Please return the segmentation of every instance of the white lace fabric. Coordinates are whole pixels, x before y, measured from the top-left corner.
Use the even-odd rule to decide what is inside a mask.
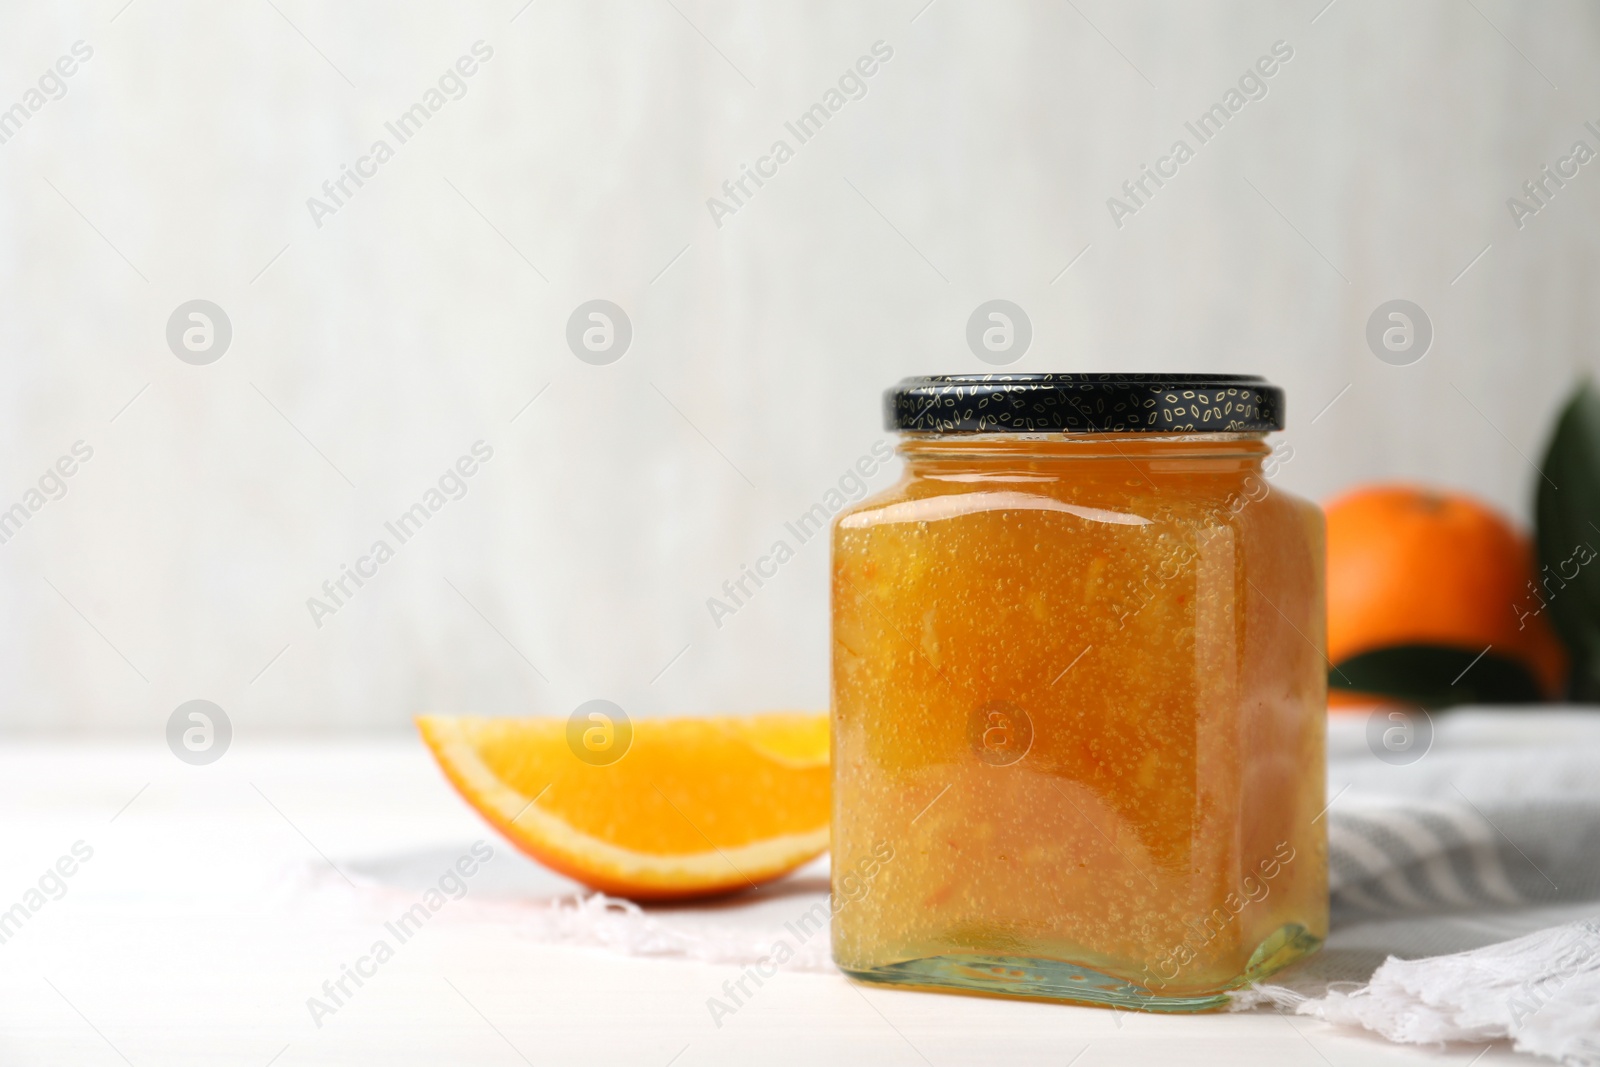
[[[1364,984],[1350,989],[1331,988],[1320,997],[1307,997],[1281,985],[1263,984],[1235,999],[1238,1010],[1268,1004],[1340,1024],[1363,1027],[1396,1042],[1416,1044],[1510,1040],[1515,1049],[1575,1065],[1600,1064],[1600,921],[1592,919],[1563,925],[1470,951],[1411,960],[1389,957]]]

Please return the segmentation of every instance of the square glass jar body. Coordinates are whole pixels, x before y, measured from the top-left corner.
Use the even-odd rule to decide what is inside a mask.
[[[842,970],[860,979],[909,986],[1077,1001],[1159,1011],[1213,1010],[1235,989],[1316,950],[1327,931],[1323,532],[1321,510],[1268,484],[1279,462],[1260,434],[1005,434],[905,434],[899,451],[908,468],[899,484],[840,513],[833,527],[833,953]]]

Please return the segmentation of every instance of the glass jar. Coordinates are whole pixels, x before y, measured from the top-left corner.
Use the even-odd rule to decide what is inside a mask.
[[[1322,512],[1268,484],[1279,462],[1264,437],[1282,426],[1282,390],[1244,375],[952,375],[907,379],[886,394],[887,417],[907,469],[898,484],[841,512],[832,527],[834,958],[857,979],[906,986],[1087,1002],[1167,1012],[1215,1009],[1232,990],[1317,950],[1326,934],[1328,909],[1324,811],[1326,683]]]

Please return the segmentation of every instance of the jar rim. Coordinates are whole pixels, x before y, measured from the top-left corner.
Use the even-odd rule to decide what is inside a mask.
[[[960,374],[908,377],[884,392],[885,424],[889,430],[935,434],[1012,433],[1102,434],[1107,433],[1228,433],[1276,431],[1285,428],[1284,390],[1255,375],[1172,373],[1026,373],[1022,374]]]

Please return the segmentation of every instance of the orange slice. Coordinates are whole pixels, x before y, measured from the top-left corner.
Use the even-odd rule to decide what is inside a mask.
[[[635,899],[689,898],[733,891],[776,878],[815,858],[828,847],[830,807],[828,720],[825,714],[782,713],[740,717],[641,720],[632,724],[632,740],[620,759],[602,767],[580,758],[570,746],[567,720],[424,716],[416,720],[424,740],[456,789],[483,817],[524,852],[549,867],[603,892]]]

